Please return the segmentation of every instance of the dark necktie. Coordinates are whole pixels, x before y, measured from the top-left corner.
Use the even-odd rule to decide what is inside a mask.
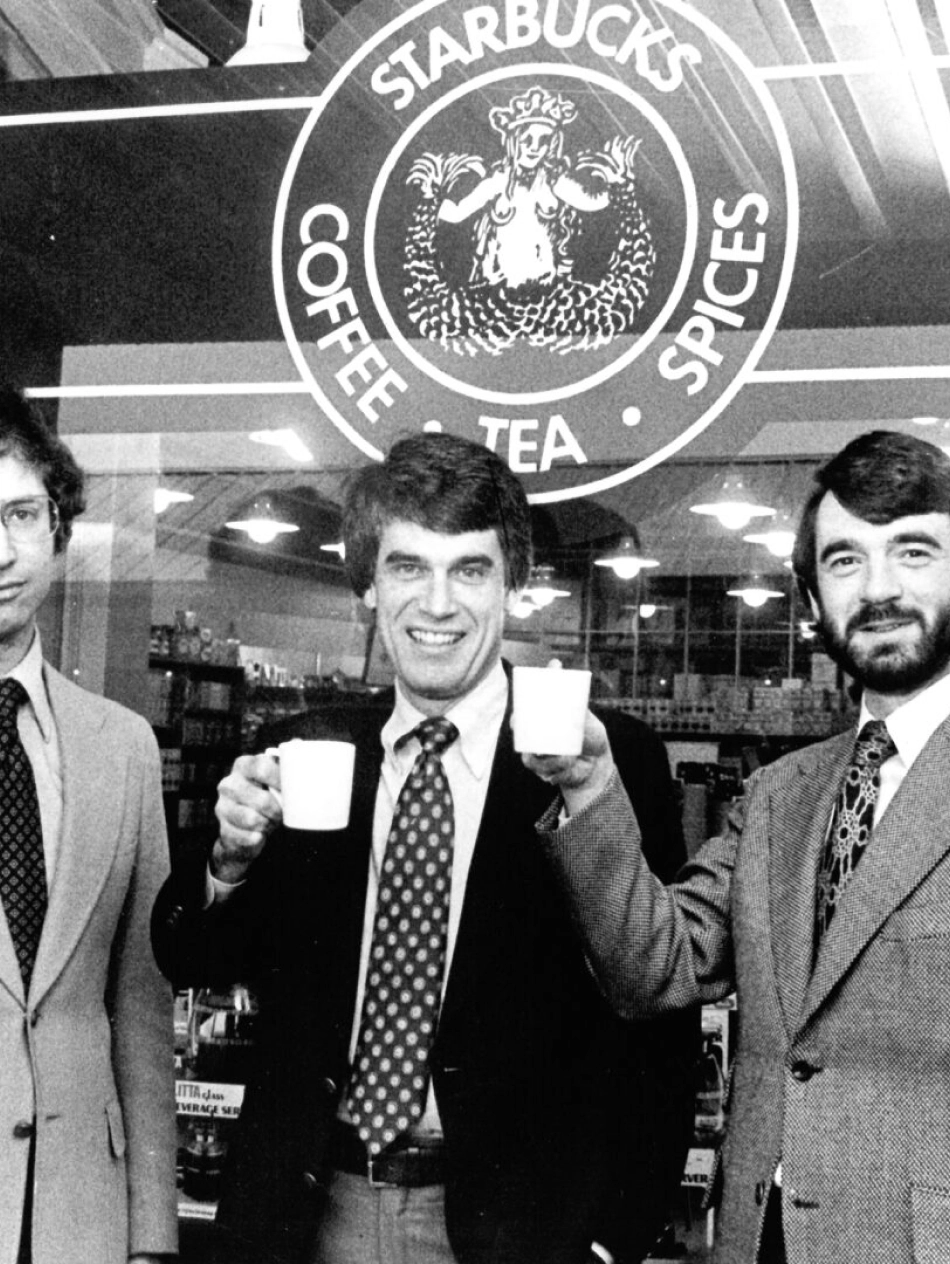
[[[424,721],[399,744],[415,734],[422,748],[397,800],[381,871],[356,1056],[348,1101],[349,1111],[370,1154],[377,1154],[415,1124],[423,1113],[429,1080],[428,1055],[437,1025],[445,962],[454,830],[452,794],[439,756],[458,736],[458,729],[442,716]]]
[[[896,753],[897,749],[883,721],[875,720],[866,723],[859,734],[853,755],[842,782],[832,819],[818,878],[817,901],[817,925],[818,939],[828,929],[844,891],[869,841],[873,825],[875,805],[880,792],[880,771],[882,763]]]
[[[26,690],[17,680],[0,679],[0,897],[15,947],[25,991],[28,990],[47,905],[47,887],[39,807],[33,771],[19,736],[17,725],[17,710],[29,700]]]

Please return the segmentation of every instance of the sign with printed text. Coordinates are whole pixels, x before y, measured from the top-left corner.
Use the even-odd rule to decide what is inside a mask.
[[[179,1079],[176,1082],[176,1111],[179,1115],[229,1119],[237,1119],[243,1103],[244,1085],[193,1080]]]
[[[524,476],[535,501],[584,494],[634,476],[681,448],[718,418],[759,358],[778,321],[793,267],[797,235],[797,192],[788,143],[775,105],[744,56],[710,21],[678,0],[642,4],[602,0],[428,0],[386,22],[391,10],[359,6],[365,24],[378,12],[379,24],[348,53],[302,127],[282,182],[275,219],[273,253],[275,291],[284,334],[299,372],[321,409],[364,454],[379,458],[395,436],[423,428],[450,430],[486,442]],[[594,467],[612,462],[609,477]]]
[[[707,1188],[711,1179],[715,1166],[716,1151],[711,1148],[691,1146],[688,1152],[681,1184],[703,1188]]]

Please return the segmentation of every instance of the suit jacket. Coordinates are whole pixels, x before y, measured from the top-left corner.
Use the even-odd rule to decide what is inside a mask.
[[[790,1264],[830,1264],[849,1259],[867,1264],[935,1263],[950,1259],[950,787],[950,721],[937,728],[882,817],[815,959],[816,871],[833,803],[856,737],[854,731],[788,756],[755,775],[744,806],[721,838],[711,840],[668,890],[653,883],[635,849],[637,826],[616,784],[583,822],[571,822],[551,840],[552,856],[572,899],[603,985],[621,1013],[641,1015],[738,990],[739,1036],[729,1125],[722,1155],[722,1211],[716,1259],[726,1264],[754,1261],[775,1164],[782,1162],[784,1223]]]
[[[502,725],[431,1063],[447,1151],[446,1222],[453,1249],[462,1264],[578,1264],[596,1237],[624,1258],[639,1260],[654,1240],[679,1182],[692,1120],[692,1063],[697,1017],[631,1024],[614,1018],[596,988],[562,898],[542,854],[533,825],[551,801],[551,789],[525,769]],[[252,1245],[252,1259],[299,1259],[320,1213],[327,1173],[326,1140],[347,1080],[373,814],[381,759],[380,730],[392,707],[391,694],[378,714],[351,715],[346,723],[357,748],[352,818],[348,830],[316,836],[286,831],[269,842],[238,896],[203,913],[204,860],[176,871],[155,908],[154,941],[162,968],[179,984],[255,978],[262,999],[257,1068],[247,1091],[217,1219]],[[645,726],[620,719],[610,725],[618,754],[643,817],[649,855],[659,872],[670,877],[684,851],[664,746]],[[313,713],[267,735],[263,746],[291,735],[329,735],[326,718]]]
[[[132,1252],[174,1252],[177,1248],[177,1224],[171,991],[154,963],[148,936],[151,906],[169,867],[157,746],[149,725],[139,716],[75,686],[46,665],[47,686],[62,752],[63,810],[61,845],[29,992],[25,998],[11,934],[0,910],[0,1262],[15,1264],[30,1151],[28,1124],[36,1118],[32,1258],[35,1264],[123,1264]]]

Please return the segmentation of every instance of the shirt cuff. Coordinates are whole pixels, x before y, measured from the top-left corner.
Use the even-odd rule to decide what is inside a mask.
[[[215,904],[226,902],[244,883],[243,881],[236,883],[227,883],[213,876],[210,865],[206,867],[205,892],[205,898],[204,909],[208,908]]]

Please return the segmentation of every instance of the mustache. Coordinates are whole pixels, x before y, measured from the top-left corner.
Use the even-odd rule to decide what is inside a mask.
[[[903,606],[894,601],[874,603],[866,603],[849,618],[845,631],[847,635],[870,627],[876,623],[897,620],[913,620],[922,623],[919,610]]]

